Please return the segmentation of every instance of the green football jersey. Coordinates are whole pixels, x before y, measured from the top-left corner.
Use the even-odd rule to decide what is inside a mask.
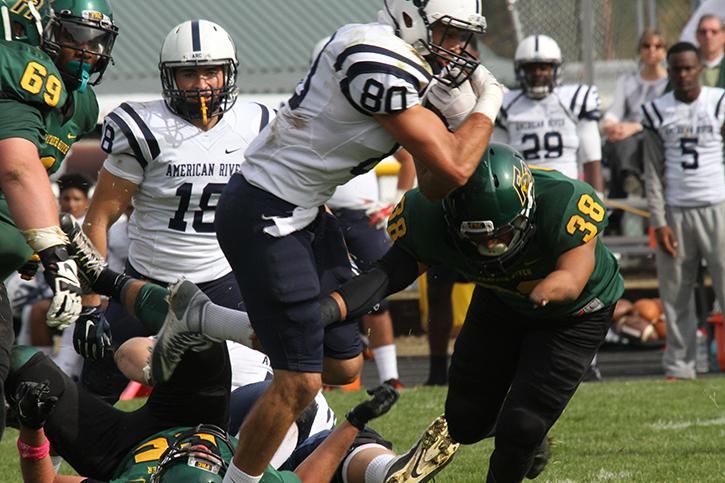
[[[151,477],[155,471],[164,452],[176,439],[179,434],[188,431],[193,428],[185,427],[177,427],[156,433],[136,446],[121,463],[116,470],[111,483],[148,483]],[[269,465],[262,479],[261,483],[297,483],[301,480],[293,472],[285,471],[277,471]],[[217,444],[215,435],[204,433],[202,429],[197,435],[200,438],[211,442],[220,450],[222,457],[228,462],[234,457],[225,444]],[[237,442],[236,438],[230,438],[234,446]],[[202,470],[189,468],[189,471],[204,471]],[[202,466],[198,464],[197,468]]]
[[[29,140],[38,146],[39,157],[50,175],[57,170],[67,154],[71,145],[94,129],[97,123],[99,111],[96,95],[90,87],[82,93],[76,91],[68,92],[57,68],[48,55],[39,48],[19,42],[2,40],[0,44],[0,96],[3,115],[0,121],[0,139],[21,137]]]
[[[603,232],[608,222],[605,209],[590,185],[567,177],[556,171],[531,168],[534,179],[536,207],[533,219],[536,230],[531,240],[503,274],[493,274],[482,271],[475,261],[465,256],[453,243],[452,234],[446,224],[442,204],[428,200],[417,189],[407,193],[390,216],[388,232],[395,244],[427,266],[442,265],[452,268],[469,280],[484,288],[493,290],[499,300],[514,311],[529,317],[542,318],[563,317],[593,311],[616,302],[623,294],[623,282],[616,259],[598,237],[596,241],[595,254],[596,259],[594,271],[578,299],[570,303],[553,303],[535,309],[527,296],[539,282],[554,270],[559,256],[569,250],[585,243]]]

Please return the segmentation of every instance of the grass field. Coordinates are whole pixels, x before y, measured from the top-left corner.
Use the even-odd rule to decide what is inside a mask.
[[[659,379],[643,380],[616,380],[583,385],[551,433],[553,440],[552,458],[547,469],[536,481],[569,482],[725,482],[725,376],[715,376],[692,381],[669,382]],[[412,445],[429,421],[441,413],[446,390],[437,388],[405,389],[392,412],[373,426],[394,443],[397,450],[402,452]],[[492,441],[485,441],[476,445],[461,448],[452,463],[440,474],[436,482],[484,482]],[[0,483],[20,482],[14,431],[10,430],[0,445]],[[332,392],[327,397],[339,416],[364,397],[360,393]],[[132,403],[123,407],[128,409],[136,406]]]

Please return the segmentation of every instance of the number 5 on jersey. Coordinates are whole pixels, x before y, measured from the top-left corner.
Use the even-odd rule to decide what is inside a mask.
[[[606,213],[605,209],[588,194],[583,194],[579,199],[577,206],[580,214],[575,214],[570,217],[566,226],[567,234],[574,235],[579,232],[584,232],[585,234],[582,239],[585,244],[598,234],[598,229],[596,225],[589,220],[599,223],[603,220]]]

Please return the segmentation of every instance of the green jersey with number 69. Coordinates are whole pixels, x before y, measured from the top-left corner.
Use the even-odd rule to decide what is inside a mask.
[[[93,90],[89,88],[82,93],[78,91],[68,91],[57,68],[49,56],[37,47],[15,41],[0,41],[0,104],[2,108],[4,120],[0,120],[0,139],[23,138],[33,142],[38,148],[40,160],[50,175],[57,171],[73,143],[93,130],[97,123],[99,111],[97,100]]]
[[[469,280],[484,288],[492,290],[501,301],[513,310],[526,316],[538,318],[562,317],[594,311],[617,302],[623,292],[623,281],[615,258],[598,237],[595,243],[595,269],[578,299],[570,303],[553,303],[535,309],[527,296],[539,282],[554,270],[559,256],[565,252],[587,242],[603,232],[607,224],[606,210],[590,185],[567,177],[557,171],[532,168],[535,208],[531,216],[535,228],[522,247],[503,269],[496,270],[479,262],[487,257],[473,255],[460,249],[446,221],[446,213],[441,202],[431,202],[416,189],[407,193],[390,216],[388,232],[395,244],[427,266],[442,265],[452,268]],[[518,192],[526,193],[527,185]]]
[[[120,464],[111,483],[163,483],[167,482],[202,483],[222,483],[225,465],[232,459],[236,440],[214,426],[203,425],[195,428],[185,427],[173,428],[156,433],[136,446]],[[276,470],[269,465],[263,476],[261,483],[297,483],[301,480],[293,472]]]

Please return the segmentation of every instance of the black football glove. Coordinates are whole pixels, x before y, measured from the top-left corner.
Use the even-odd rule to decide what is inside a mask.
[[[59,398],[50,394],[49,380],[41,383],[27,381],[20,383],[15,392],[14,398],[18,419],[21,425],[27,428],[34,429],[38,429],[42,428],[53,410]]]
[[[391,385],[384,383],[373,389],[366,391],[372,396],[372,399],[362,402],[352,409],[346,416],[347,421],[361,431],[368,422],[387,413],[398,399],[399,395],[398,391]]]
[[[77,353],[84,358],[95,360],[99,360],[103,358],[106,352],[111,346],[111,331],[109,322],[106,319],[103,311],[98,307],[83,307],[82,311],[75,324],[73,336],[73,345]]]

